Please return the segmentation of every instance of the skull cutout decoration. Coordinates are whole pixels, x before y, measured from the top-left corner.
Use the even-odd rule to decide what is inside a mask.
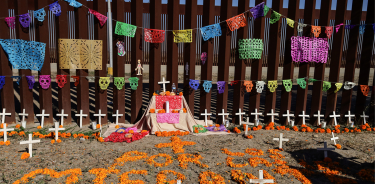
[[[199,80],[195,80],[191,79],[190,78],[189,85],[192,89],[197,90],[199,86]]]
[[[135,77],[130,77],[128,80],[130,81],[130,85],[132,90],[137,90],[138,84],[138,82],[139,78]]]
[[[118,88],[116,89],[121,90],[125,84],[125,78],[123,77],[114,77],[114,85]]]
[[[34,76],[26,76],[26,77],[28,84],[29,89],[33,89],[33,88],[35,81]]]
[[[256,84],[256,88],[258,93],[262,93],[262,92],[264,88],[265,82],[263,81],[257,81]]]
[[[25,13],[27,14],[19,15],[19,20],[21,25],[25,28],[29,27],[31,21],[31,17],[30,17],[29,13]]]
[[[274,81],[268,81],[268,88],[271,90],[269,91],[273,93],[274,91],[275,93],[275,91],[277,88],[278,87],[277,80],[272,80]]]
[[[42,88],[44,89],[48,89],[50,85],[51,81],[50,75],[39,75],[39,82]]]
[[[291,91],[292,87],[292,80],[290,79],[286,79],[288,80],[283,80],[283,84],[285,88],[286,91],[289,92]]]
[[[65,87],[64,86],[67,82],[67,76],[65,75],[57,75],[56,78],[56,83],[58,83],[58,86],[61,88]]]
[[[226,82],[224,81],[218,81],[217,84],[217,89],[219,94],[220,94],[224,93],[225,89],[225,86]]]
[[[245,80],[244,83],[245,88],[246,86],[246,91],[249,92],[251,92],[253,85],[252,81],[249,81]]]
[[[355,84],[354,82],[350,82],[346,81],[344,84],[344,88],[345,90],[349,90],[353,88],[354,88]]]
[[[100,77],[99,81],[99,85],[102,90],[106,90],[108,88],[110,81],[110,77]]]
[[[203,86],[206,93],[207,92],[208,93],[212,87],[212,81],[204,80]]]
[[[305,78],[298,78],[297,80],[297,84],[303,89],[307,88],[306,87],[306,85],[307,83]]]
[[[0,76],[0,89],[2,89],[5,84],[5,76]]]

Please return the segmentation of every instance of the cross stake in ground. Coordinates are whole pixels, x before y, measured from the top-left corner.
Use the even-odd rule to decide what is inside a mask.
[[[80,124],[80,128],[82,128],[82,117],[87,117],[87,114],[83,114],[83,110],[80,110],[80,114],[78,114],[74,115],[79,117]]]
[[[35,115],[38,117],[39,115],[41,118],[41,126],[43,129],[44,125],[44,117],[46,116],[50,116],[50,114],[45,114],[45,110],[43,108],[42,113],[43,114],[39,114]]]
[[[19,116],[23,117],[20,119],[22,119],[21,122],[23,128],[26,128],[26,125],[25,116],[28,116],[28,113],[25,112],[25,110],[24,108],[22,113],[19,113]]]
[[[4,108],[3,107],[3,112],[2,113],[0,112],[1,117],[2,115],[1,122],[2,124],[5,123],[5,116],[9,116],[12,114],[10,113],[6,113],[6,109]]]
[[[207,109],[205,109],[205,113],[200,114],[204,116],[205,116],[205,125],[208,126],[207,119],[208,114],[209,115],[213,115],[211,113],[207,113]]]
[[[116,123],[115,121],[116,125],[118,125],[118,118],[122,116],[123,116],[123,114],[119,114],[119,110],[116,110],[116,114],[111,115],[115,117],[116,117]]]
[[[14,128],[7,129],[6,126],[7,128],[7,124],[5,123],[1,124],[3,125],[3,129],[1,131],[3,132],[4,142],[8,141],[7,140],[7,132],[10,131],[14,131]]]
[[[317,148],[317,150],[324,151],[324,158],[328,157],[327,151],[334,150],[336,149],[334,148],[328,148],[327,146],[327,142],[324,142],[324,148]]]
[[[218,113],[219,116],[222,116],[222,124],[226,123],[224,122],[225,120],[225,116],[228,115],[229,115],[229,113],[225,113],[224,109],[222,109],[222,113]]]
[[[65,130],[65,128],[59,128],[59,123],[57,122],[55,122],[55,128],[50,128],[49,131],[55,131],[55,139],[57,142],[58,138],[58,131],[61,130]]]
[[[321,123],[321,117],[324,117],[324,115],[320,114],[320,110],[318,110],[317,114],[314,114],[314,117],[317,117],[318,125],[322,124]]]
[[[351,118],[356,116],[353,114],[352,115],[350,111],[349,110],[347,115],[344,116],[347,117],[348,117],[348,122],[351,123]]]
[[[259,115],[262,115],[262,113],[258,113],[257,110],[257,108],[255,108],[255,113],[251,113],[251,115],[255,115],[255,117],[254,121],[256,122],[256,126],[258,126],[259,119]]]
[[[333,138],[330,139],[333,140],[335,145],[336,145],[336,140],[340,139],[339,138],[334,136],[334,135],[333,131],[332,134]]]
[[[362,118],[363,118],[363,124],[366,124],[366,118],[370,117],[366,115],[365,112],[366,111],[363,111],[363,115],[359,116]]]
[[[299,115],[299,117],[302,117],[302,122],[304,126],[305,124],[306,119],[304,118],[309,117],[311,116],[305,114],[305,111],[302,111],[302,115]]]
[[[106,115],[107,114],[102,114],[101,111],[101,109],[99,109],[98,114],[94,114],[95,117],[98,117],[98,121],[101,127],[101,117],[105,117]]]
[[[287,117],[287,122],[290,123],[290,117],[294,117],[294,115],[289,113],[289,111],[288,109],[286,114],[283,114],[283,117]]]
[[[242,115],[246,115],[245,114],[244,112],[241,112],[241,108],[239,108],[239,112],[234,115],[238,115],[239,117],[240,126],[242,123]]]
[[[274,122],[274,116],[277,116],[278,118],[278,114],[276,113],[274,113],[273,109],[271,109],[271,113],[267,113],[267,116],[271,116],[271,122],[275,123]]]
[[[247,117],[247,121],[242,124],[245,124],[246,126],[245,131],[245,135],[247,135],[248,131],[248,125],[254,125],[254,123],[250,123],[249,121],[249,117]]]
[[[62,109],[60,114],[56,114],[56,116],[60,116],[61,118],[60,119],[62,127],[64,122],[64,117],[68,117],[68,114],[64,114],[64,109]]]
[[[334,119],[334,123],[336,127],[337,125],[337,121],[336,117],[340,117],[340,115],[336,115],[335,112],[334,110],[333,115],[328,116],[331,117],[335,118]]]
[[[29,140],[27,141],[21,141],[20,144],[29,144],[29,149],[28,149],[30,156],[29,158],[33,157],[32,156],[32,144],[35,143],[40,143],[40,140],[32,140],[32,134],[29,134]]]
[[[282,149],[282,142],[285,141],[289,141],[289,139],[283,139],[283,133],[280,133],[280,138],[273,138],[273,140],[279,141],[279,149]]]
[[[263,170],[259,170],[259,179],[250,179],[250,183],[257,183],[261,184],[270,183],[274,183],[273,179],[263,179]]]

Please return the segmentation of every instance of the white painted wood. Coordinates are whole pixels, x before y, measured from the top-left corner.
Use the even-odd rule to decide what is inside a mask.
[[[40,143],[40,140],[32,140],[32,134],[29,134],[29,140],[27,141],[21,141],[20,144],[28,144],[29,146],[29,151],[30,157],[29,158],[33,157],[32,156],[32,144],[36,143]]]
[[[54,131],[55,133],[55,139],[57,142],[58,138],[58,131],[61,130],[65,130],[65,128],[59,128],[59,123],[57,122],[55,122],[55,128],[49,128],[49,131]]]
[[[279,149],[282,149],[282,142],[285,141],[289,141],[289,139],[283,139],[283,133],[280,133],[280,137],[278,138],[273,138],[273,140],[279,141]]]
[[[164,76],[163,79],[160,83],[159,81],[158,84],[162,84],[163,86],[163,91],[166,92],[166,89],[165,84],[170,83],[170,81],[165,81],[165,80]]]
[[[201,115],[205,116],[205,125],[208,126],[207,120],[207,116],[212,115],[211,113],[207,113],[207,109],[205,109],[205,113],[201,113]]]
[[[49,117],[51,115],[49,114],[45,114],[45,110],[43,108],[42,113],[43,114],[38,114],[35,116],[40,117],[41,117],[41,126],[43,129],[44,125],[44,118],[45,116]]]

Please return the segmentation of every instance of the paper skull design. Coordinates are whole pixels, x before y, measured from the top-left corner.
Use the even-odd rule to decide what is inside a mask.
[[[60,16],[61,14],[61,7],[59,3],[58,2],[58,1],[55,2],[49,5],[49,10],[53,12],[53,14],[57,15],[55,16]]]
[[[265,82],[263,81],[257,81],[256,84],[256,88],[258,93],[262,93],[262,92],[264,88]]]
[[[138,84],[138,82],[139,78],[135,77],[131,77],[130,79],[129,77],[130,85],[132,90],[137,90]]]
[[[246,91],[249,92],[251,92],[253,85],[252,81],[249,81],[245,80],[244,83],[245,88],[246,86]]]
[[[28,84],[29,89],[33,89],[33,88],[35,81],[34,76],[26,76],[26,77]]]
[[[125,78],[123,77],[114,77],[114,85],[118,88],[116,89],[121,90],[125,84]]]
[[[64,86],[67,82],[67,76],[65,75],[57,75],[56,78],[56,83],[58,83],[58,86],[61,88],[65,87]]]
[[[39,82],[42,88],[44,89],[48,89],[50,85],[51,81],[50,75],[39,75]]]
[[[303,89],[307,88],[306,87],[306,85],[307,83],[305,78],[298,78],[297,80],[297,84]]]
[[[100,77],[99,81],[99,85],[102,90],[106,90],[108,88],[110,81],[110,77]]]
[[[224,93],[225,89],[225,86],[226,82],[224,81],[218,81],[217,84],[217,89],[219,94],[220,94]]]
[[[286,91],[289,92],[291,91],[292,87],[292,80],[290,79],[286,79],[288,80],[283,80],[283,84],[285,88]]]
[[[5,76],[0,76],[0,89],[2,89],[5,84]]]
[[[364,96],[368,96],[368,94],[370,90],[368,85],[360,85],[361,90]]]
[[[268,88],[271,90],[269,91],[273,93],[274,91],[275,93],[275,91],[277,88],[278,87],[277,80],[272,80],[274,81],[268,81]]]
[[[203,86],[205,91],[208,93],[212,87],[212,81],[210,81],[204,80]]]
[[[327,92],[331,87],[331,82],[327,81],[323,81],[323,89],[321,89],[325,92]]]
[[[345,90],[349,90],[353,88],[354,88],[355,84],[354,82],[350,82],[346,81],[344,84],[344,88]]]
[[[38,21],[43,22],[45,18],[46,14],[45,10],[43,9],[45,8],[41,8],[41,9],[34,11],[34,17],[38,19]]]
[[[19,20],[21,25],[25,28],[29,27],[31,21],[31,17],[30,17],[29,13],[25,13],[27,14],[19,15]]]
[[[190,79],[189,84],[189,86],[195,90],[197,90],[199,86],[199,80],[196,80]]]

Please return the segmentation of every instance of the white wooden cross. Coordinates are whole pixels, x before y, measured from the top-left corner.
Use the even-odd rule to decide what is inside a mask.
[[[55,139],[57,142],[58,138],[58,131],[61,130],[65,130],[65,128],[59,128],[59,123],[57,122],[55,122],[55,128],[49,128],[49,131],[55,131]]]
[[[289,113],[289,110],[287,110],[287,114],[283,114],[283,117],[287,117],[287,121],[289,124],[290,120],[290,117],[294,117],[294,115]]]
[[[350,124],[351,122],[351,117],[355,117],[355,115],[350,113],[350,112],[349,110],[347,115],[345,115],[346,118],[347,116]]]
[[[162,84],[163,86],[163,90],[165,93],[166,89],[165,84],[168,83],[170,83],[170,81],[165,81],[165,79],[163,76],[163,81],[157,83],[159,84]]]
[[[50,116],[50,114],[45,114],[45,110],[43,108],[42,113],[43,114],[39,114],[35,115],[38,117],[39,115],[41,118],[41,126],[43,129],[44,123],[44,117],[46,116]]]
[[[267,116],[271,116],[271,122],[274,122],[274,116],[278,116],[278,114],[273,112],[273,109],[271,109],[271,113],[267,113]]]
[[[282,149],[282,142],[285,141],[289,141],[289,139],[283,139],[283,133],[280,133],[280,138],[273,138],[273,140],[279,141],[279,149]]]
[[[116,125],[118,125],[118,118],[121,116],[123,116],[123,114],[119,114],[119,112],[120,111],[116,110],[116,114],[111,115],[116,117]]]
[[[303,118],[302,119],[303,125],[305,125],[305,119],[306,117],[310,117],[310,116],[305,114],[305,111],[302,111],[302,115],[300,115],[298,116]]]
[[[328,148],[327,146],[327,142],[324,142],[324,148],[317,148],[317,150],[325,151],[324,152],[324,158],[328,157],[327,151],[334,150],[336,149],[334,148]]]
[[[256,123],[258,121],[259,115],[262,115],[262,113],[258,113],[257,110],[257,108],[255,108],[255,113],[251,113],[251,115],[255,115],[255,119],[254,119]]]
[[[333,115],[328,116],[331,117],[335,118],[334,119],[335,127],[337,125],[337,121],[336,117],[340,117],[340,115],[336,115],[334,110]]]
[[[336,145],[336,140],[340,139],[339,138],[334,136],[334,135],[333,131],[332,134],[333,138],[330,139],[333,140],[335,145]]]
[[[362,118],[363,118],[363,124],[366,124],[366,118],[370,117],[366,115],[365,112],[366,111],[363,111],[363,115],[359,116]]]
[[[56,116],[60,116],[61,118],[60,117],[61,121],[61,125],[63,126],[64,118],[65,116],[68,117],[68,114],[64,114],[64,109],[62,109],[61,112],[61,114],[56,114]]]
[[[40,143],[40,140],[32,140],[32,134],[29,134],[29,140],[27,141],[21,141],[20,144],[29,144],[29,149],[28,149],[30,156],[29,158],[33,157],[32,156],[32,144],[35,143]]]
[[[321,119],[320,118],[325,116],[321,114],[320,115],[320,110],[318,110],[318,114],[314,114],[314,117],[317,117],[318,121],[318,125],[322,124],[321,123]]]
[[[229,113],[225,113],[224,109],[222,109],[222,113],[218,113],[219,116],[222,116],[222,122],[223,120],[222,124],[226,123],[224,122],[225,118],[225,115],[229,115]]]
[[[250,123],[249,121],[249,117],[247,117],[247,121],[242,124],[245,124],[246,126],[245,131],[245,135],[247,135],[248,131],[248,125],[254,125],[254,123]]]
[[[23,128],[26,128],[26,125],[25,116],[28,116],[28,113],[25,112],[25,110],[24,108],[22,113],[19,113],[19,116],[23,116],[22,117],[21,123]]]
[[[2,129],[4,140],[5,143],[7,140],[7,131],[14,131],[14,128],[7,129],[6,127],[6,123],[1,124],[3,125],[3,129]]]
[[[263,179],[263,170],[259,170],[259,179],[250,179],[250,183],[257,183],[261,184],[270,183],[274,183],[273,179]]]
[[[101,109],[99,109],[98,114],[94,114],[95,117],[98,117],[98,121],[101,127],[101,117],[105,117],[107,115],[105,114],[101,114]]]
[[[83,110],[80,110],[80,114],[76,114],[75,116],[79,116],[80,118],[80,128],[82,128],[82,119],[83,115],[85,117],[87,117],[87,114],[83,114]]]
[[[205,109],[205,113],[202,113],[200,114],[205,116],[205,125],[208,126],[207,123],[207,116],[209,115],[213,115],[211,113],[207,113],[207,109]]]
[[[6,113],[6,109],[4,108],[3,107],[3,112],[1,113],[0,111],[0,114],[2,117],[1,123],[3,123],[1,124],[5,123],[5,116],[9,116],[12,114],[10,113]]]
[[[242,115],[245,115],[245,112],[241,112],[241,108],[239,108],[239,113],[234,114],[239,116],[239,120],[241,126],[242,124]]]

